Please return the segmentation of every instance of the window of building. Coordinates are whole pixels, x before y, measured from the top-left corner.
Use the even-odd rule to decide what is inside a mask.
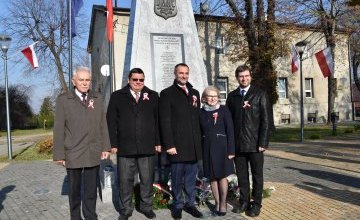
[[[312,98],[314,97],[313,90],[313,78],[305,78],[305,97],[308,98]]]
[[[216,36],[215,45],[216,43],[215,48],[216,48],[215,50],[216,54],[225,54],[226,51],[225,50],[226,46],[225,37],[221,35],[217,37]]]
[[[279,77],[277,83],[278,92],[279,98],[286,98],[288,97],[287,90],[287,78],[283,77]]]
[[[219,89],[220,93],[220,100],[221,104],[225,104],[226,102],[227,97],[228,93],[228,77],[217,77],[216,82],[216,84],[215,82],[217,88]]]

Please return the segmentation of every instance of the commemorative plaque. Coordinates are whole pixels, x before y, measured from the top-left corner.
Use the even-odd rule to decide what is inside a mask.
[[[157,91],[160,91],[168,86],[172,85],[174,79],[174,75],[173,71],[176,64],[180,63],[185,62],[184,49],[184,42],[182,34],[164,34],[153,33],[151,36],[152,63],[153,75],[153,84]]]

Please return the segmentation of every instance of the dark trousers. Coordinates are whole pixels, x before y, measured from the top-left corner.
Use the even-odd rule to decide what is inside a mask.
[[[242,153],[234,158],[235,165],[236,169],[236,174],[238,179],[238,183],[240,190],[240,200],[239,198],[240,203],[246,202],[250,202],[250,193],[249,172],[249,163],[250,165],[251,171],[253,184],[252,188],[252,197],[255,204],[261,205],[262,200],[263,182],[263,172],[264,156],[262,152],[256,152],[254,153]]]
[[[184,203],[182,189],[184,185],[185,197],[186,195],[185,202],[185,206],[193,206],[195,202],[196,191],[195,187],[196,183],[196,177],[198,170],[198,166],[197,162],[191,162],[187,163],[171,163],[171,185],[174,197],[174,207],[178,209],[183,209]]]
[[[140,198],[139,209],[145,212],[152,210],[153,189],[154,169],[154,156],[138,156],[134,157],[118,157],[117,160],[118,167],[119,185],[120,207],[120,214],[126,216],[131,216],[133,211],[133,207],[132,198],[134,187],[134,177],[137,172],[139,173],[140,183]]]
[[[97,185],[99,169],[99,165],[94,167],[78,168],[72,169],[68,168],[67,171],[69,187],[69,200],[70,212],[71,220],[78,220],[82,219],[80,210],[81,204],[81,185],[83,182],[83,188],[82,211],[83,215],[86,220],[96,220],[97,218],[96,210],[97,190]]]

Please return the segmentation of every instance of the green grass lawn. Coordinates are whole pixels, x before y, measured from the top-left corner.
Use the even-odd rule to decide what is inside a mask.
[[[300,126],[298,127],[286,127],[276,128],[275,133],[274,131],[271,135],[270,141],[275,142],[283,142],[300,141]],[[305,124],[304,131],[304,139],[306,140],[317,139],[325,139],[330,137],[334,137],[334,135],[332,135],[332,127],[327,125],[316,125],[306,126]],[[338,125],[337,128],[336,136],[339,137],[351,134],[359,134],[360,136],[360,132],[359,130],[355,131],[354,125]]]
[[[42,134],[50,132],[52,132],[52,129],[47,129],[39,128],[37,129],[21,130],[12,130],[11,133],[12,136],[31,135],[38,134]],[[7,132],[6,130],[4,131],[0,131],[0,137],[5,137],[7,136]]]
[[[43,160],[47,160],[52,159],[52,154],[45,153],[39,154],[36,149],[36,144],[33,145],[27,148],[17,151],[13,152],[13,161],[24,161]],[[8,157],[6,156],[1,156],[0,158],[0,162],[8,162]]]
[[[271,135],[270,142],[283,142],[300,141],[300,127],[278,127]],[[304,136],[305,140],[320,139],[334,138],[334,135],[332,135],[332,127],[327,125],[305,125],[304,132]],[[45,153],[39,154],[36,150],[36,144],[35,144],[27,148],[13,153],[13,160],[16,161],[46,160],[52,159],[52,154]],[[348,135],[360,135],[360,128],[355,129],[359,124],[354,125],[348,124],[350,125],[337,125],[337,132],[335,137],[342,137]],[[12,135],[27,135],[48,133],[52,131],[51,129],[46,130],[42,129],[35,129],[31,130],[16,130],[12,132]],[[8,162],[7,156],[0,157],[0,162]],[[6,136],[6,132],[0,132],[0,134]]]

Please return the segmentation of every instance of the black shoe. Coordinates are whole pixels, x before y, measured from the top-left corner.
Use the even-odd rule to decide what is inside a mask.
[[[171,216],[176,220],[181,219],[182,217],[182,209],[179,209],[174,207],[172,208],[171,209]]]
[[[203,218],[203,214],[194,206],[184,206],[184,211],[185,211],[191,215],[196,218]]]
[[[210,215],[214,217],[217,217],[218,216],[218,212],[214,210],[213,212],[212,210]]]
[[[129,216],[119,214],[121,215],[118,217],[118,220],[128,220]]]
[[[260,212],[262,206],[257,204],[252,204],[250,209],[247,212],[246,210],[246,215],[252,217],[254,217],[259,216]]]
[[[154,210],[145,211],[139,210],[137,211],[141,213],[144,215],[149,219],[151,219],[156,218],[156,214],[152,211]]]
[[[237,213],[241,213],[248,210],[249,206],[249,203],[245,202],[241,203],[240,203],[239,207],[235,207],[232,211],[232,212]]]
[[[226,214],[226,212],[224,212],[216,211],[216,215],[219,216],[225,216]]]

